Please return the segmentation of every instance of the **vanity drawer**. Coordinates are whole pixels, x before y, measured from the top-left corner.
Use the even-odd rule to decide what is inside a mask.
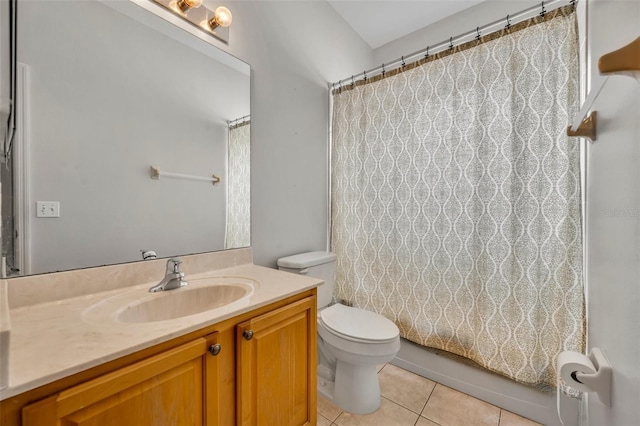
[[[166,352],[76,386],[23,408],[23,426],[42,426],[63,424],[85,426],[115,424],[121,425],[164,424],[197,425],[203,424],[205,390],[203,386],[204,369],[207,353],[207,339],[200,338]]]

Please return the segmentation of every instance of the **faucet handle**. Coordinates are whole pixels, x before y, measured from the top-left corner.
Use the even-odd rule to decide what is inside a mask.
[[[167,273],[180,273],[179,267],[182,262],[179,258],[170,258],[167,262],[167,270],[166,268]]]
[[[145,260],[157,259],[157,255],[155,251],[151,250],[140,250],[142,255],[142,259]]]

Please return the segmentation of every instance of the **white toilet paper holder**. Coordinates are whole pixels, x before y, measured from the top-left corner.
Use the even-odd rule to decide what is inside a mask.
[[[596,372],[592,374],[577,372],[572,373],[572,378],[588,387],[598,394],[600,401],[607,406],[611,406],[611,391],[612,367],[601,348],[593,347],[588,355],[588,356],[596,368]]]

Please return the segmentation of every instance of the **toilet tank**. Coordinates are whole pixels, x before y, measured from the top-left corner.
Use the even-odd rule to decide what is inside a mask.
[[[279,270],[300,274],[308,275],[308,276],[324,280],[324,284],[318,287],[318,296],[317,305],[318,309],[328,306],[332,300],[335,284],[336,262],[336,256],[333,252],[319,251],[314,251],[290,256],[278,259],[277,263]]]

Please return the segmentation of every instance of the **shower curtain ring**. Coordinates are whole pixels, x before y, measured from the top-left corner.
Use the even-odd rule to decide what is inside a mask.
[[[356,87],[355,86],[355,82],[354,77],[352,74],[351,83],[352,88]]]
[[[364,71],[363,72],[363,79],[366,83],[367,79],[366,70]]]
[[[476,32],[477,30],[476,40],[478,40],[479,41],[481,37],[481,34],[478,26],[477,28]]]
[[[429,48],[431,47],[427,46],[426,50],[425,59],[428,59],[429,55]]]
[[[546,13],[546,11],[544,5],[544,1],[542,1],[541,4],[541,11],[540,16],[544,18],[544,17]]]
[[[404,56],[401,57],[402,63],[402,68],[404,68],[406,64],[404,58]]]
[[[507,26],[506,24],[505,29],[510,30],[511,25],[510,20],[510,15],[508,14],[506,19],[507,21]]]
[[[453,49],[453,45],[452,38],[454,37],[450,37],[450,39],[449,50]]]
[[[383,78],[385,75],[385,71],[386,73],[385,69],[385,65],[386,64],[382,63],[382,74]]]

